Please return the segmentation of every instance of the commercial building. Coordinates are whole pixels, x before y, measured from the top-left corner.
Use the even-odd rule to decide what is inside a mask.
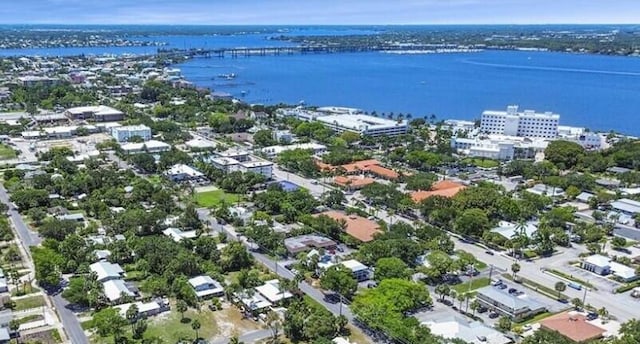
[[[217,281],[213,279],[210,276],[202,275],[189,279],[189,283],[192,287],[197,297],[201,299],[218,296],[222,296],[224,293],[224,289],[222,285]]]
[[[558,333],[564,337],[576,343],[585,343],[602,338],[606,330],[588,322],[585,316],[573,311],[558,314],[540,321],[540,327],[549,331]]]
[[[140,137],[144,142],[150,140],[152,136],[151,129],[144,125],[133,125],[131,126],[125,126],[117,127],[112,129],[112,136],[119,142],[127,142],[131,139],[135,137]]]
[[[240,171],[245,173],[250,172],[263,175],[267,179],[271,179],[273,174],[273,163],[269,161],[256,160],[252,161],[246,160],[242,162],[230,157],[220,157],[216,158],[211,158],[208,160],[214,167],[227,173],[236,171]]]
[[[274,157],[286,151],[291,150],[299,149],[306,150],[312,150],[313,154],[321,154],[325,152],[327,148],[325,145],[314,143],[299,143],[301,144],[283,145],[278,145],[261,148],[263,149],[260,151],[270,157]]]
[[[344,221],[346,224],[346,233],[354,238],[364,242],[368,242],[374,240],[374,235],[380,232],[380,226],[375,222],[354,214],[348,215],[342,212],[331,210],[333,211],[327,211],[315,216],[327,216],[336,221]]]
[[[231,149],[221,152],[216,152],[215,155],[220,158],[233,159],[239,162],[243,162],[251,160],[250,159],[250,155],[248,151],[241,149]]]
[[[151,153],[151,154],[169,151],[172,147],[168,144],[160,141],[154,140],[149,140],[149,141],[138,143],[124,143],[120,145],[121,149],[127,154]]]
[[[316,120],[337,133],[341,133],[347,131],[356,133],[361,135],[374,136],[395,136],[407,133],[408,126],[406,121],[400,121],[392,120],[361,114],[337,114],[317,117]]]
[[[555,139],[558,135],[558,128],[560,116],[551,112],[537,113],[532,110],[518,111],[518,105],[508,106],[507,111],[494,111],[490,110],[482,112],[481,121],[481,127],[480,132],[488,134],[496,134],[512,136]]]
[[[549,186],[545,184],[540,184],[535,185],[532,187],[525,190],[525,191],[541,196],[547,196],[557,198],[566,196],[562,188]]]
[[[443,180],[438,182],[437,182],[431,186],[431,190],[427,191],[421,190],[415,191],[411,193],[411,197],[414,202],[418,203],[428,198],[435,196],[440,196],[450,198],[454,196],[461,191],[467,187],[463,184],[459,183],[449,180]]]
[[[124,113],[118,110],[104,105],[94,106],[77,107],[68,109],[64,112],[70,119],[77,120],[84,120],[91,119],[97,122],[103,122],[120,121],[124,119]]]
[[[499,160],[528,159],[533,159],[537,153],[545,151],[549,141],[538,139],[532,139],[520,137],[500,135],[492,134],[494,135],[478,136],[474,138],[466,138],[452,137],[450,141],[451,147],[459,153],[471,157],[478,157]]]
[[[24,76],[17,79],[23,87],[34,87],[38,85],[47,86],[54,86],[60,83],[61,79],[57,78],[41,76]]]
[[[638,279],[634,268],[618,263],[608,257],[600,255],[593,255],[584,259],[581,263],[582,268],[588,271],[604,276],[612,274],[619,279],[625,282],[630,282]]]
[[[500,221],[497,227],[494,228],[490,231],[499,234],[508,240],[510,240],[521,233],[526,235],[529,238],[533,238],[534,234],[537,232],[538,228],[537,224],[533,222],[527,222],[520,228],[521,225],[506,221]]]
[[[540,302],[525,295],[521,295],[517,296],[492,286],[487,286],[477,290],[477,300],[482,304],[491,309],[493,309],[497,312],[512,319],[512,320],[519,321],[543,312],[546,311],[546,307]]]

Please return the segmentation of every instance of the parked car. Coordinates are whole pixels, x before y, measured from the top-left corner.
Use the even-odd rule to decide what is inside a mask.
[[[517,292],[517,289],[513,288],[510,288],[508,291],[509,294],[513,294]]]
[[[488,311],[488,308],[483,306],[479,306],[481,307],[478,307],[477,312],[480,313],[484,313]]]
[[[589,312],[587,315],[586,319],[590,321],[593,320],[597,319],[598,318],[598,314],[594,312]]]
[[[494,253],[492,251],[488,250],[484,252],[489,255],[494,255]]]
[[[495,312],[491,312],[489,315],[489,318],[494,319],[498,317],[499,317],[499,313]]]
[[[503,290],[507,288],[508,286],[505,284],[502,284],[498,285],[498,287],[499,288]]]
[[[523,331],[528,331],[532,329],[532,326],[530,325],[524,325],[522,328]]]

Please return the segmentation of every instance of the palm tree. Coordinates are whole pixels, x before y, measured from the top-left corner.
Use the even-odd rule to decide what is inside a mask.
[[[196,335],[196,340],[200,338],[199,337],[198,331],[201,327],[200,321],[196,319],[196,320],[193,321],[191,325],[192,329],[195,331]]]
[[[184,313],[187,311],[188,307],[187,303],[186,302],[182,300],[178,300],[176,304],[176,309],[180,314],[181,312],[181,320],[184,321]]]
[[[133,304],[127,309],[126,314],[126,318],[131,324],[132,330],[132,334],[133,332],[134,326],[136,321],[138,317],[139,310],[136,304]]]
[[[560,293],[567,289],[565,288],[567,287],[565,283],[561,281],[558,281],[555,285],[555,289],[558,293],[558,299],[560,299]]]
[[[473,301],[472,301],[470,306],[473,312],[474,317],[475,315],[475,313],[480,306],[481,306],[480,302],[476,299]]]
[[[457,295],[457,299],[459,302],[459,308],[461,311],[462,307],[462,303],[465,301],[466,295],[461,293]]]
[[[521,267],[519,263],[516,262],[511,265],[511,269],[513,273],[513,278],[515,281],[517,273],[520,271]]]

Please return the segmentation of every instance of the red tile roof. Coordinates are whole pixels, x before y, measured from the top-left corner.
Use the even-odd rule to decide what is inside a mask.
[[[381,232],[379,225],[375,222],[354,214],[348,215],[344,213],[336,211],[327,211],[318,215],[325,215],[337,221],[345,220],[346,224],[346,233],[355,238],[363,242],[368,242],[373,240],[375,234]]]
[[[564,312],[540,321],[541,327],[549,330],[554,331],[571,340],[578,343],[584,343],[596,339],[601,338],[606,331],[599,327],[587,322],[585,317],[574,312]]]
[[[436,183],[431,187],[431,191],[416,191],[410,194],[414,202],[418,203],[425,199],[436,195],[446,197],[452,197],[462,190],[466,188],[466,186],[462,184],[448,180],[443,180]]]

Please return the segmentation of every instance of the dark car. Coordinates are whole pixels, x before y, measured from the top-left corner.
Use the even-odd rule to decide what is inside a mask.
[[[494,253],[492,251],[488,250],[484,252],[489,255],[494,255]]]
[[[499,287],[497,288],[503,289],[503,290],[507,288],[507,285],[505,284],[501,284],[497,286]]]
[[[480,306],[477,310],[478,313],[484,313],[488,311],[488,308],[483,306]]]
[[[499,313],[495,312],[491,312],[489,315],[489,318],[494,319],[498,317],[499,317]]]
[[[586,319],[590,321],[593,320],[597,319],[598,318],[598,314],[593,312],[589,312],[586,318]]]
[[[509,294],[513,294],[517,292],[517,289],[513,288],[510,288],[508,291]]]

